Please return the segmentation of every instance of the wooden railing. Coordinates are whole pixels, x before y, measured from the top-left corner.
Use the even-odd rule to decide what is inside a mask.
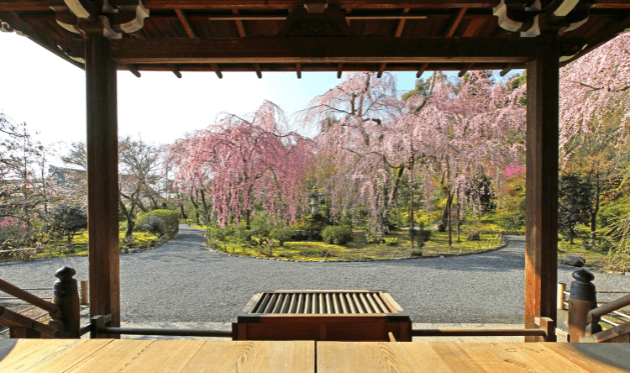
[[[542,318],[536,318],[536,329],[458,329],[454,328],[444,329],[413,329],[411,332],[411,336],[422,337],[494,337],[521,336],[525,337],[532,336],[542,337],[546,341],[551,334],[555,335],[555,322],[549,318],[544,317]]]
[[[53,285],[53,292],[52,303],[47,301],[8,282],[0,279],[0,290],[46,311],[53,320],[45,324],[0,306],[0,324],[9,328],[11,338],[77,338],[81,335],[79,329],[80,315],[79,296],[77,286],[77,281],[72,277],[77,273],[74,269],[64,266],[54,274],[58,278]]]
[[[600,293],[626,293],[628,292],[598,291],[593,283],[594,275],[587,270],[581,269],[573,273],[574,280],[571,285],[571,291],[566,293],[564,283],[558,285],[558,309],[568,309],[569,341],[574,343],[579,342],[604,342],[614,340],[618,342],[630,342],[630,321],[620,324],[602,317],[611,314],[630,320],[630,316],[618,310],[630,305],[630,295],[605,303],[598,303],[596,295]],[[599,323],[601,321],[614,327],[603,332]],[[570,296],[566,303],[566,294]]]

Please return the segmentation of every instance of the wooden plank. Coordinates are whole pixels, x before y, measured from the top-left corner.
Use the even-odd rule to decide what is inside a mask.
[[[452,37],[454,34],[457,28],[464,16],[467,10],[468,9],[464,7],[464,8],[459,9],[456,14],[445,34],[446,37]]]
[[[556,39],[552,36],[538,38],[542,45],[535,59],[527,64],[527,123],[526,146],[526,195],[527,205],[526,209],[525,318],[525,328],[536,329],[535,317],[547,317],[557,321],[557,249],[558,223],[557,219],[559,136],[559,71],[557,49],[553,47]],[[526,341],[543,341],[542,337],[526,337]],[[556,342],[556,335],[549,335],[548,342]]]
[[[118,210],[118,161],[116,64],[109,59],[109,40],[98,34],[88,34],[85,38],[87,122],[87,144],[88,214],[89,254],[90,316],[112,314],[111,326],[120,327],[120,288]]]
[[[482,62],[505,63],[524,63],[530,61],[542,46],[539,38],[504,39],[500,38],[405,38],[383,37],[347,37],[343,38],[297,37],[291,38],[253,37],[240,39],[218,38],[207,39],[197,38],[139,39],[127,38],[111,41],[111,57],[115,62],[123,64],[182,63],[387,63],[414,63],[435,62],[458,63]],[[559,53],[573,53],[575,46],[584,42],[575,39],[565,39],[557,45]],[[59,41],[62,45],[66,44],[71,45],[74,41]]]
[[[137,373],[171,372],[170,373],[186,372],[185,367],[206,343],[205,341],[165,341],[155,341],[152,347],[133,360],[118,373],[130,372]]]
[[[91,353],[77,364],[65,370],[64,373],[83,373],[106,372],[118,372],[152,347],[156,341],[138,340],[122,340],[118,341],[112,341]],[[67,360],[75,360],[71,350],[68,355],[58,357]]]
[[[570,343],[547,343],[542,346],[553,351],[572,361],[584,369],[590,372],[607,373],[615,373],[628,372],[630,365],[630,349],[624,349],[622,344],[618,345],[612,344],[602,344],[586,343],[582,344]],[[625,347],[630,348],[627,344]]]
[[[75,342],[67,348],[62,349],[53,356],[46,359],[41,359],[36,368],[36,372],[47,373],[53,373],[64,372],[76,365],[80,365],[88,357],[112,342],[112,339],[93,339],[89,340],[69,340]],[[47,348],[47,344],[39,343],[39,348]]]
[[[409,343],[399,342],[395,343],[387,342],[317,342],[317,373],[344,373],[359,372],[363,373],[390,372],[451,372],[448,366],[438,356],[429,343],[423,342]]]
[[[62,339],[45,340],[37,339],[2,339],[0,342],[0,371],[5,372],[24,372],[36,366],[42,361],[55,356],[71,348],[80,342],[78,340]]]
[[[314,357],[315,351],[314,341],[277,341],[273,342],[263,341],[237,341],[233,342],[207,341],[187,363],[181,371],[200,373],[205,372],[212,373],[229,371],[240,372],[275,372],[310,373],[315,371]]]

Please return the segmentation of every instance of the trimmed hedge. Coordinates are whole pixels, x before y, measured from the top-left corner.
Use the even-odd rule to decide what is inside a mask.
[[[323,241],[327,242],[330,244],[343,245],[353,240],[353,233],[351,228],[346,226],[327,226],[322,232]]]
[[[173,238],[178,231],[179,227],[179,220],[178,213],[171,210],[167,210],[160,209],[156,210],[153,210],[146,213],[139,214],[136,223],[136,227],[142,227],[148,217],[152,215],[156,216],[164,221],[164,225],[166,230],[166,234],[169,238]]]

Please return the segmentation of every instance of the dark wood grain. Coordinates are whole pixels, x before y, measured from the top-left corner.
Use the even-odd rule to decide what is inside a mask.
[[[116,64],[109,59],[109,40],[98,34],[88,34],[85,41],[86,73],[88,188],[89,273],[90,285],[90,312],[91,316],[112,314],[111,326],[120,327],[120,288],[119,255],[118,212],[117,100]]]
[[[535,317],[547,317],[557,321],[557,249],[558,223],[557,219],[558,193],[559,101],[559,75],[558,56],[554,36],[545,36],[537,38],[542,42],[535,59],[527,65],[527,89],[526,180],[526,217],[525,306],[525,328],[536,329]],[[542,341],[542,337],[526,337],[526,341]],[[555,335],[550,335],[547,340],[555,341]]]

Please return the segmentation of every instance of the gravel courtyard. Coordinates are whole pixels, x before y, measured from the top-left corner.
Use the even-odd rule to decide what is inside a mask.
[[[446,258],[345,263],[301,263],[227,256],[207,251],[203,241],[203,232],[180,224],[180,232],[176,239],[158,248],[141,253],[121,255],[121,296],[122,320],[133,323],[185,322],[230,322],[239,314],[254,292],[261,290],[302,289],[368,289],[389,291],[416,323],[521,323],[523,319],[524,289],[524,238],[511,236],[507,247],[497,251],[476,255]],[[51,287],[55,270],[65,264],[77,269],[77,279],[87,280],[87,258],[74,258],[41,260],[29,262],[0,264],[0,277],[21,287]],[[595,274],[599,290],[630,290],[630,276],[602,274]],[[558,273],[559,281],[569,284],[574,268],[561,266]]]

